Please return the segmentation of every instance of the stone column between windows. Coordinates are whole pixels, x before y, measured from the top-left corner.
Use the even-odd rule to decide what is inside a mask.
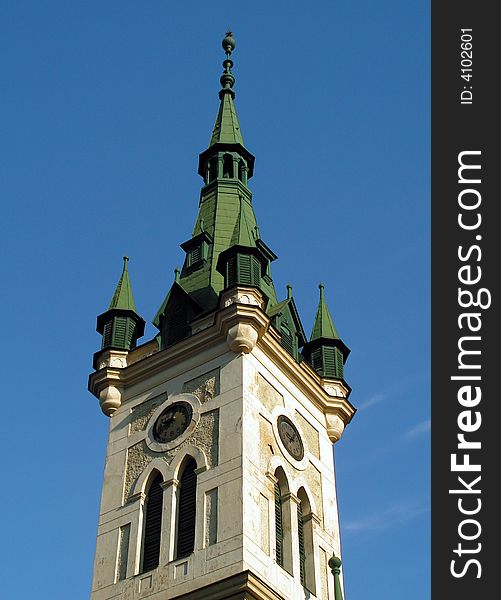
[[[178,479],[174,478],[160,483],[163,490],[162,527],[159,564],[164,565],[170,562],[174,559],[174,555],[176,538],[177,504],[178,495],[177,491],[180,483]]]
[[[276,534],[274,502],[275,488],[276,483],[278,483],[278,479],[271,473],[267,471],[266,476],[268,480],[267,491],[267,496],[270,503],[269,509],[270,513],[269,525],[270,529],[269,533],[270,535],[269,543],[271,556],[276,563]]]
[[[318,535],[318,531],[321,526],[321,520],[318,515],[313,512],[310,513],[303,516],[303,520],[305,531],[305,544],[307,543],[309,530],[310,530],[312,537],[313,557],[310,561],[306,550],[306,568],[310,570],[314,578],[314,589],[308,590],[320,597],[319,591],[322,585],[320,551],[320,539]]]
[[[292,575],[298,583],[300,580],[300,567],[299,544],[298,517],[298,506],[300,506],[300,500],[294,493],[287,493],[282,495],[282,499],[284,503],[289,503],[289,507],[291,534],[292,556]]]
[[[129,544],[129,552],[127,570],[127,577],[139,574],[142,560],[142,542],[143,534],[144,508],[147,498],[146,494],[142,491],[135,494],[131,495],[128,501],[128,504],[137,503],[137,508],[135,512],[137,518],[131,518],[131,528]]]

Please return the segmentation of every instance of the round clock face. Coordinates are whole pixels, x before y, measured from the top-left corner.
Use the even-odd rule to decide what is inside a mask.
[[[294,459],[301,461],[304,456],[304,447],[299,432],[291,420],[284,415],[279,415],[277,423],[278,431],[283,444]]]
[[[153,436],[156,441],[162,443],[167,443],[173,440],[182,434],[187,428],[192,420],[193,412],[192,406],[186,402],[176,402],[168,407],[161,413],[153,427]]]

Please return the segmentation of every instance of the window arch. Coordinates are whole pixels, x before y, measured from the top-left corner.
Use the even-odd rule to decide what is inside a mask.
[[[143,535],[142,560],[142,572],[147,572],[157,567],[159,563],[162,521],[163,495],[163,490],[162,486],[163,478],[159,471],[155,471],[150,480],[145,507],[145,515]]]
[[[185,463],[179,482],[177,516],[177,530],[175,559],[189,555],[194,551],[195,537],[196,513],[196,494],[197,476],[196,472],[197,466],[196,461],[190,456]]]

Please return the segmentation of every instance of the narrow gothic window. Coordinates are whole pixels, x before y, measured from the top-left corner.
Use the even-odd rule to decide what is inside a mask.
[[[290,491],[286,475],[282,467],[278,467],[274,474],[276,479],[274,487],[275,505],[275,528],[276,550],[276,562],[286,571],[292,575],[293,569],[291,526],[292,521],[291,508]]]
[[[212,159],[210,163],[209,172],[209,182],[215,180],[217,177],[217,159]]]
[[[196,511],[196,492],[197,476],[195,472],[196,468],[196,463],[194,459],[190,458],[185,466],[180,480],[178,498],[177,531],[176,558],[180,558],[191,554],[194,550]]]
[[[231,155],[225,154],[223,158],[223,178],[233,178],[233,158]]]
[[[159,563],[161,531],[163,495],[163,491],[161,484],[163,480],[159,472],[151,482],[148,493],[145,508],[145,519],[143,543],[143,556],[142,571],[147,572],[157,567]]]

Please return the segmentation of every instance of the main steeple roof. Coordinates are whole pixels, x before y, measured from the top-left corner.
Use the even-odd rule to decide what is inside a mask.
[[[271,306],[277,302],[268,266],[276,257],[261,240],[252,202],[252,195],[248,182],[253,173],[254,157],[245,147],[234,102],[235,97],[234,86],[235,78],[232,72],[233,62],[230,57],[236,45],[232,33],[228,32],[222,43],[226,56],[223,62],[223,72],[220,78],[221,88],[219,92],[220,104],[208,147],[200,154],[198,172],[205,180],[201,190],[198,214],[191,238],[180,245],[187,254],[177,283],[192,299],[202,312],[212,311],[217,307],[220,292],[225,288],[225,278],[218,261],[221,254],[231,249],[242,248],[252,249],[252,254],[258,257],[263,270],[259,285]],[[166,313],[170,301],[166,298],[154,320],[154,324],[161,328],[162,315]]]

